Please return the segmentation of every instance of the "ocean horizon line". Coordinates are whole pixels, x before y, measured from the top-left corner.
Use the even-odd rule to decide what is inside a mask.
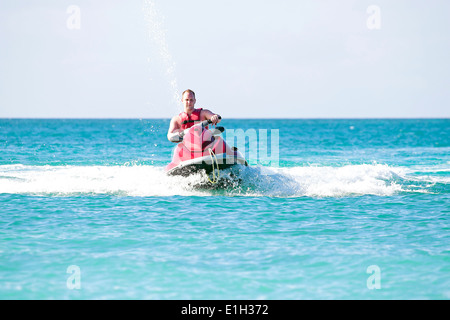
[[[228,117],[223,119],[236,120],[450,120],[450,117],[293,117],[289,118],[283,117],[253,117],[255,118],[246,117],[238,118],[234,117],[228,118]],[[166,117],[0,117],[0,120],[169,120],[172,118]]]

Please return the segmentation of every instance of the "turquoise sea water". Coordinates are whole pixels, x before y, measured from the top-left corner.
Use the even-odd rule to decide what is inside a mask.
[[[253,165],[231,175],[229,171],[220,172],[224,184],[214,188],[201,187],[204,176],[166,177],[163,167],[170,162],[173,145],[165,137],[170,120],[0,120],[0,299],[450,299],[450,120],[223,120],[221,124],[228,130],[254,130],[260,139],[261,130],[267,129],[269,149],[279,156],[277,167],[254,158],[248,137],[244,152]],[[278,151],[270,147],[275,133],[276,129],[279,139]]]

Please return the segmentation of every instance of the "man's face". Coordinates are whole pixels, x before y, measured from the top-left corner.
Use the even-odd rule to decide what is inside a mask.
[[[186,111],[187,110],[193,110],[196,100],[194,96],[191,92],[186,92],[183,94],[182,101],[183,105]]]

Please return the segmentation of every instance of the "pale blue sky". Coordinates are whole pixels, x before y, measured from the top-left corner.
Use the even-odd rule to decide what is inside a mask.
[[[186,88],[192,88],[197,94],[197,107],[209,108],[227,118],[281,118],[450,117],[450,24],[449,20],[450,2],[445,0],[288,0],[282,1],[146,0],[123,1],[115,0],[38,0],[0,0],[0,117],[101,118],[169,118],[181,110],[181,105],[174,100]],[[380,9],[379,20],[366,10],[372,5]],[[78,7],[80,15],[68,10],[71,4]],[[368,24],[379,29],[369,29]]]

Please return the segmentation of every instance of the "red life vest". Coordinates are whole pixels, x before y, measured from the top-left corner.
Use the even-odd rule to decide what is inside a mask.
[[[194,111],[189,115],[185,112],[180,113],[179,116],[181,120],[181,130],[184,130],[191,127],[196,123],[194,122],[189,122],[185,124],[182,122],[187,121],[201,121],[200,116],[202,108],[198,108],[200,109],[194,109]]]

